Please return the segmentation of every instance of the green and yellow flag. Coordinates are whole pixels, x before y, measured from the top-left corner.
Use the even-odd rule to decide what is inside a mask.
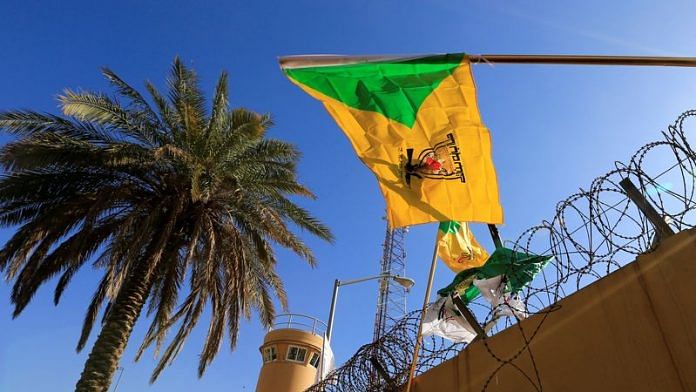
[[[458,273],[464,270],[479,267],[485,264],[488,258],[488,254],[485,249],[478,244],[466,222],[446,221],[448,222],[441,222],[439,226],[437,242],[437,249],[438,255],[452,271]]]
[[[451,283],[437,292],[442,297],[448,296],[453,292],[459,293],[462,299],[467,303],[476,298],[480,293],[477,282],[498,278],[498,283],[504,283],[504,292],[515,294],[519,292],[534,279],[534,278],[549,262],[554,256],[544,256],[525,253],[502,247],[496,249],[483,266],[463,271],[457,274]]]
[[[497,181],[491,154],[491,136],[481,120],[469,61],[463,53],[415,57],[363,57],[307,56],[281,58],[281,66],[288,77],[310,95],[321,101],[350,140],[358,156],[376,175],[387,205],[387,218],[392,228],[437,221],[473,221],[491,223],[503,223],[503,212],[499,200]]]

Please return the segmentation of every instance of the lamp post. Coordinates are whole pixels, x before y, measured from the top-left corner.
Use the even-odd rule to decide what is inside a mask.
[[[333,323],[339,287],[359,283],[366,281],[385,278],[390,278],[403,287],[408,291],[416,283],[412,278],[389,274],[381,274],[373,276],[343,281],[336,279],[334,285],[332,299],[326,331],[326,340],[330,342],[333,329]]]

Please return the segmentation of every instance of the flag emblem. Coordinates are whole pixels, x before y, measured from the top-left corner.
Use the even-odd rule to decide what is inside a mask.
[[[458,180],[465,183],[465,177],[460,157],[460,153],[453,134],[448,132],[445,140],[436,144],[431,148],[427,148],[418,154],[414,162],[414,149],[407,149],[403,166],[405,183],[410,186],[412,177],[424,179]]]

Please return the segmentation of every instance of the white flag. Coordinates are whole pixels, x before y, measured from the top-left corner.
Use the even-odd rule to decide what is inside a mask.
[[[521,319],[527,318],[528,315],[525,304],[521,301],[518,295],[513,295],[504,292],[505,286],[502,281],[502,274],[489,279],[475,279],[472,284],[477,287],[486,301],[490,304],[493,310],[493,315],[492,320],[496,320],[500,317],[505,316],[512,316]]]
[[[324,336],[324,340],[322,346],[322,352],[319,366],[318,370],[316,374],[315,382],[320,382],[324,380],[328,374],[336,368],[335,363],[335,358],[329,342],[326,340],[326,336]]]
[[[423,325],[423,336],[436,335],[450,340],[456,343],[466,343],[470,342],[476,337],[476,333],[469,323],[462,316],[455,313],[454,306],[450,297],[444,297],[429,305],[424,316]]]

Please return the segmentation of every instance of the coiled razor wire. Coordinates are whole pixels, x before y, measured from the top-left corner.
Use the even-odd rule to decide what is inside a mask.
[[[533,375],[525,372],[513,363],[520,355],[529,355],[534,365],[534,358],[529,346],[549,313],[555,310],[559,300],[618,269],[641,254],[651,251],[657,242],[657,232],[629,198],[619,183],[623,179],[630,179],[671,228],[677,231],[693,228],[696,223],[695,181],[696,171],[696,153],[688,143],[685,131],[687,121],[696,117],[696,109],[684,113],[662,133],[663,139],[645,145],[636,152],[627,164],[616,162],[613,170],[593,181],[588,190],[581,190],[558,203],[553,219],[527,229],[507,247],[520,252],[555,256],[548,265],[521,294],[529,314],[542,314],[541,322],[531,334],[522,330],[516,318],[511,316],[496,319],[498,312],[479,299],[469,306],[481,324],[490,327],[490,335],[517,324],[523,340],[521,347],[511,357],[503,358],[492,352],[484,339],[488,352],[499,364],[484,386],[483,391],[502,368],[512,366],[524,375],[529,382],[528,390],[543,391],[542,378],[535,366]],[[344,364],[327,375],[323,381],[311,387],[306,391],[318,392],[400,391],[407,381],[420,319],[420,310],[408,313],[389,331],[377,341],[364,345]],[[465,347],[466,343],[456,344],[438,337],[430,336],[423,338],[415,374],[420,374],[455,356]]]

